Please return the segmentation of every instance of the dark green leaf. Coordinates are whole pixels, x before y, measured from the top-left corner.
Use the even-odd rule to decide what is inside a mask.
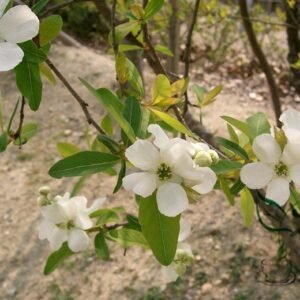
[[[218,143],[227,149],[231,151],[242,158],[246,160],[250,159],[249,158],[247,152],[237,144],[231,141],[224,138],[218,137],[216,139],[217,143]]]
[[[81,176],[105,171],[114,166],[120,159],[119,157],[111,154],[91,151],[86,151],[77,153],[61,160],[52,166],[49,171],[49,175],[55,178]]]
[[[289,200],[292,206],[296,211],[299,215],[300,213],[300,194],[296,189],[292,187],[290,190],[291,192]]]
[[[4,152],[5,151],[7,147],[8,137],[6,132],[3,132],[0,136],[0,152]]]
[[[180,215],[173,217],[167,217],[161,214],[158,209],[156,199],[155,193],[147,198],[141,198],[140,202],[139,213],[139,221],[141,225],[143,234],[148,242],[151,249],[153,253],[156,258],[161,264],[166,266],[172,263],[173,259],[174,259],[177,247],[179,232],[179,227]]]
[[[242,182],[241,181],[239,177],[238,180],[231,186],[230,191],[232,194],[237,195],[245,186],[246,185]]]
[[[145,12],[144,16],[144,20],[148,20],[149,19],[157,13],[162,7],[164,3],[164,0],[150,0],[146,6],[144,10]]]
[[[137,217],[133,216],[135,215],[128,214],[126,217],[126,219],[128,222],[128,223],[125,227],[125,228],[132,229],[139,231],[142,231],[141,226]]]
[[[47,5],[49,1],[50,0],[40,0],[36,2],[32,7],[33,8],[31,8],[34,13],[37,14],[41,13],[43,10]]]
[[[73,254],[73,253],[69,248],[66,242],[64,242],[60,249],[54,252],[48,257],[44,270],[44,274],[47,275],[53,272],[63,261],[64,260]]]
[[[96,254],[102,259],[106,261],[110,259],[110,255],[109,251],[105,238],[104,234],[101,232],[99,232],[95,237],[94,243]]]
[[[235,161],[223,160],[221,160],[216,164],[209,167],[218,175],[220,174],[224,174],[233,171],[238,170],[242,168],[243,164],[240,163]]]
[[[126,173],[126,163],[123,159],[121,162],[121,168],[119,172],[117,183],[114,189],[113,193],[114,193],[118,192],[122,185],[122,181]]]

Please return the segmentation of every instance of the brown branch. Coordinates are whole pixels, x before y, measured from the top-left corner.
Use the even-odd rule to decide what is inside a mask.
[[[22,128],[25,116],[25,112],[24,114],[25,109],[25,105],[26,103],[25,98],[26,97],[22,96],[20,112],[19,125],[17,130],[13,137],[16,141],[16,139],[21,138],[21,136]]]
[[[249,18],[249,15],[246,0],[239,0],[240,11],[244,26],[251,47],[253,52],[259,61],[261,68],[265,75],[268,83],[271,95],[274,113],[275,113],[276,123],[279,128],[281,124],[280,124],[279,120],[281,113],[281,107],[279,94],[276,82],[273,76],[272,71],[267,60],[265,55],[260,46],[256,38],[255,32],[254,32],[252,24]]]
[[[111,225],[105,225],[98,227],[93,227],[91,228],[86,230],[86,232],[99,232],[105,230],[103,231],[108,231],[116,229],[120,227],[124,227],[124,226],[128,225],[128,222],[124,222],[126,223],[118,223]]]
[[[76,100],[82,109],[85,115],[87,122],[95,128],[99,133],[104,134],[105,134],[104,130],[99,126],[97,122],[93,119],[88,109],[88,105],[79,95],[73,88],[67,80],[63,75],[55,66],[50,60],[51,59],[47,59],[46,62],[47,64],[50,68],[61,81]]]

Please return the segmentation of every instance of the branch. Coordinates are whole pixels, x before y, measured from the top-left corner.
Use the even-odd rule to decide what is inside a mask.
[[[248,37],[249,42],[253,52],[259,61],[262,70],[265,74],[269,87],[272,99],[273,107],[276,119],[276,123],[278,127],[281,127],[279,119],[281,114],[281,107],[278,89],[270,67],[265,55],[260,46],[258,42],[250,20],[247,5],[246,0],[239,0],[240,11],[244,26],[246,32]]]
[[[21,133],[24,120],[25,115],[24,110],[25,110],[25,106],[26,102],[25,103],[25,98],[23,95],[22,98],[20,112],[19,125],[17,130],[13,137],[14,137],[15,140],[19,138],[21,138]]]
[[[91,125],[101,134],[105,134],[104,130],[99,126],[97,122],[93,119],[88,109],[88,105],[79,95],[73,88],[67,80],[63,75],[55,66],[50,60],[51,59],[47,59],[46,62],[47,64],[50,68],[61,81],[69,91],[71,94],[76,100],[82,109],[85,115],[87,122]]]

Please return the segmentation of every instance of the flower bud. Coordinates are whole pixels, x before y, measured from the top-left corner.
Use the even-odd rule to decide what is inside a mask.
[[[211,156],[208,152],[201,150],[198,152],[197,152],[194,158],[195,163],[200,167],[206,167],[210,166],[213,162],[213,160]]]
[[[188,266],[193,262],[194,258],[194,257],[190,251],[183,250],[179,249],[181,250],[177,250],[176,255],[174,261],[174,265],[176,273],[180,276],[181,276],[185,273]]]
[[[215,150],[211,150],[211,149],[207,151],[209,154],[212,160],[212,164],[216,164],[218,163],[220,159],[218,154]]]
[[[38,197],[37,200],[37,204],[42,207],[42,206],[46,206],[50,204],[48,198],[42,195]]]
[[[47,196],[50,192],[51,191],[49,187],[47,186],[42,186],[39,190],[40,195]]]

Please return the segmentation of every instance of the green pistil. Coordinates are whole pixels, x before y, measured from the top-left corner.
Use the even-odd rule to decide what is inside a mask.
[[[170,167],[164,163],[162,163],[157,170],[157,172],[156,172],[159,178],[159,179],[163,181],[163,180],[170,179],[172,176],[172,172]]]
[[[288,168],[284,163],[280,162],[277,165],[276,164],[274,169],[276,174],[281,177],[285,177],[288,176]]]
[[[68,230],[72,229],[74,226],[74,222],[75,221],[71,220],[66,223],[62,223],[56,224],[57,227],[61,229]]]

